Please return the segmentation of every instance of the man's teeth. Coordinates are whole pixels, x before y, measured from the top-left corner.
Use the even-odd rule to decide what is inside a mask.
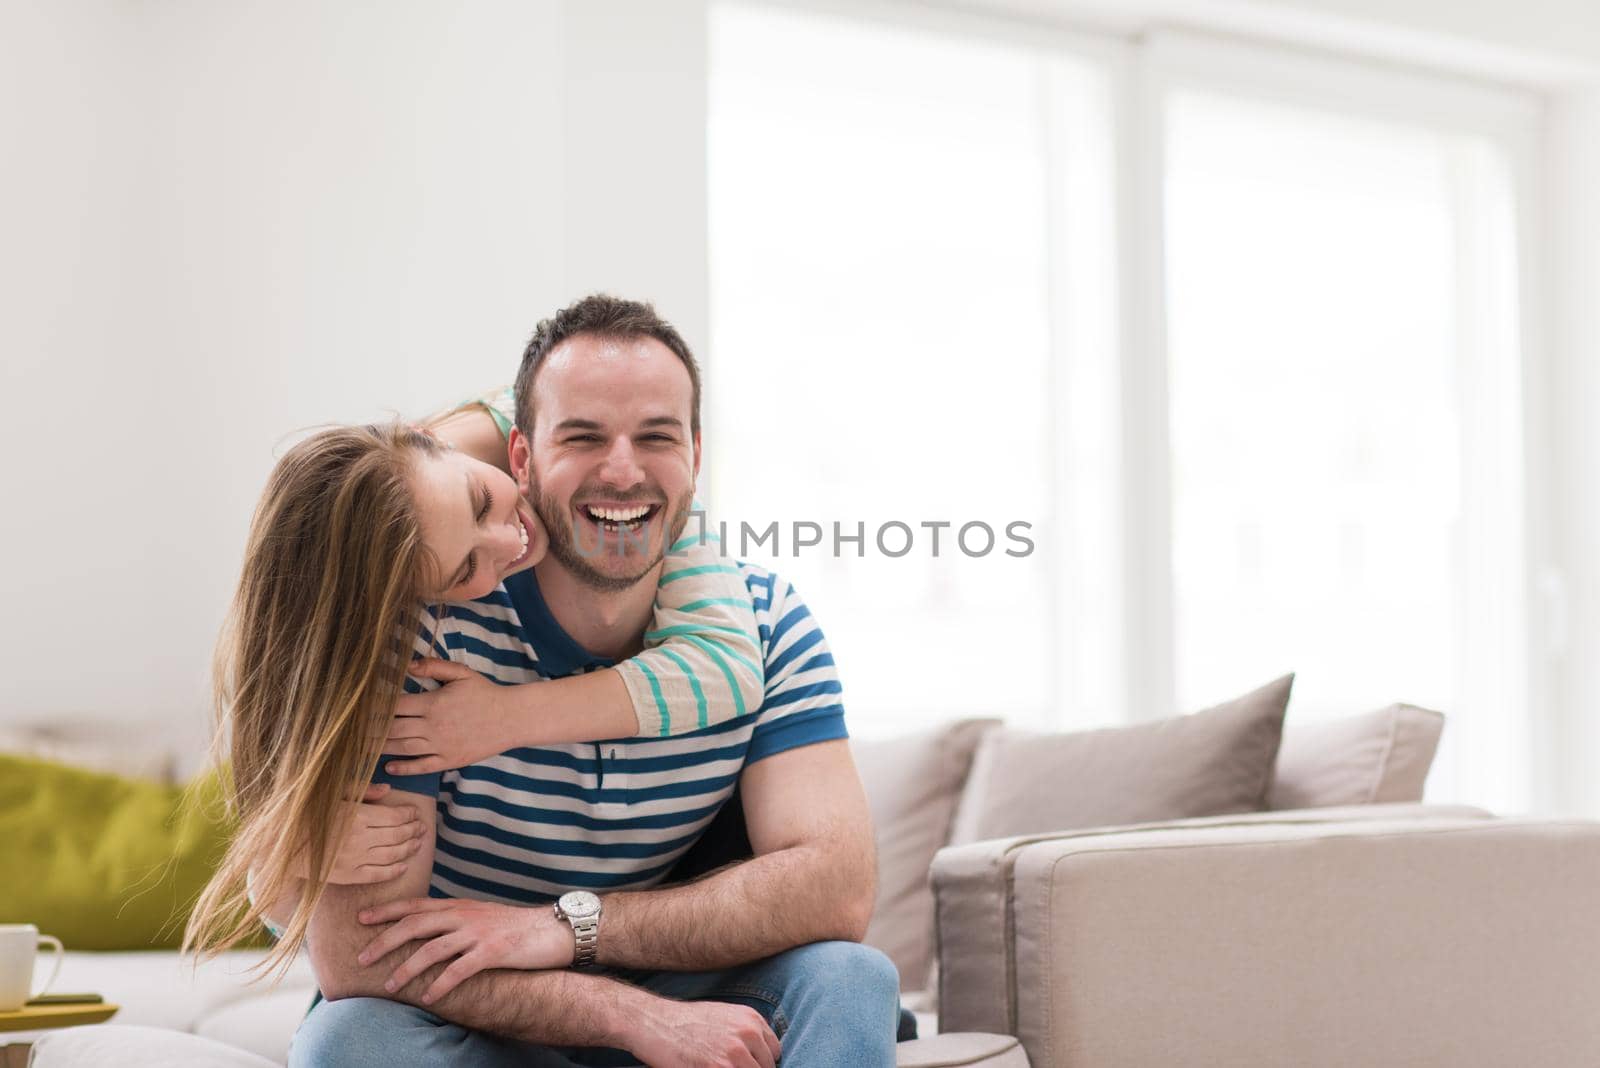
[[[591,518],[611,522],[631,522],[643,518],[650,510],[649,505],[623,509],[605,508],[597,508],[591,506],[586,509]]]
[[[523,552],[525,553],[529,544],[529,535],[526,527],[518,515],[518,520],[519,536]]]

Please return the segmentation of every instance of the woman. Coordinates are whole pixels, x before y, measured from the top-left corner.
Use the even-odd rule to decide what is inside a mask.
[[[373,881],[416,830],[375,806],[338,803],[363,796],[383,750],[430,754],[445,767],[510,747],[692,730],[759,707],[762,685],[747,597],[734,568],[693,566],[696,554],[716,557],[704,543],[688,547],[689,576],[660,587],[653,630],[675,636],[615,668],[569,679],[509,688],[498,738],[485,727],[453,740],[440,738],[442,723],[416,730],[397,720],[396,739],[422,739],[421,747],[385,742],[409,673],[471,685],[459,665],[411,662],[428,602],[481,595],[541,558],[547,538],[505,469],[456,450],[427,430],[397,424],[326,429],[295,445],[275,466],[254,519],[239,583],[214,668],[220,756],[229,760],[230,797],[239,825],[230,848],[190,919],[184,947],[217,953],[253,935],[270,910],[280,917],[282,934],[264,967],[284,966],[304,940],[308,923],[329,881]],[[663,675],[697,672],[695,710],[658,700]],[[478,562],[464,582],[437,546],[471,542]],[[444,483],[468,485],[474,510],[450,508],[428,488]],[[439,432],[471,436],[459,419]],[[724,678],[726,690],[706,690],[714,675]],[[363,849],[384,863],[360,864]]]

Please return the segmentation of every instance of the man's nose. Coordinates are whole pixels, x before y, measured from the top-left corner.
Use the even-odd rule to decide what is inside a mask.
[[[611,445],[606,454],[599,473],[602,480],[611,486],[624,490],[632,488],[644,480],[643,472],[637,462],[631,440],[624,436],[619,436]]]

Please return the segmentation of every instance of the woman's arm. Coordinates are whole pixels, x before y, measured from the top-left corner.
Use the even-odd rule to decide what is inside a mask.
[[[424,421],[424,426],[438,438],[459,451],[510,474],[509,456],[505,439],[496,420],[484,403],[474,403]]]
[[[665,737],[705,729],[758,711],[764,699],[765,676],[751,599],[737,567],[699,540],[668,557],[644,651],[617,666],[573,677],[509,686],[494,684],[464,665],[437,659],[414,661],[409,674],[442,683],[438,689],[399,698],[384,754],[403,758],[384,765],[392,775],[430,774],[467,765],[518,747],[598,741],[626,737]]]

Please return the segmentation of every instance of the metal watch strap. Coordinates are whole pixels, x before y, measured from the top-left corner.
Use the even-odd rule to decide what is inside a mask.
[[[587,968],[595,963],[598,941],[598,917],[591,917],[583,920],[568,919],[575,935],[575,948],[573,966],[577,968]]]
[[[573,931],[575,940],[573,968],[587,968],[594,964],[597,953],[599,919],[598,915],[580,919],[576,919],[564,911],[558,900],[554,905],[554,912],[557,917],[567,922]]]

